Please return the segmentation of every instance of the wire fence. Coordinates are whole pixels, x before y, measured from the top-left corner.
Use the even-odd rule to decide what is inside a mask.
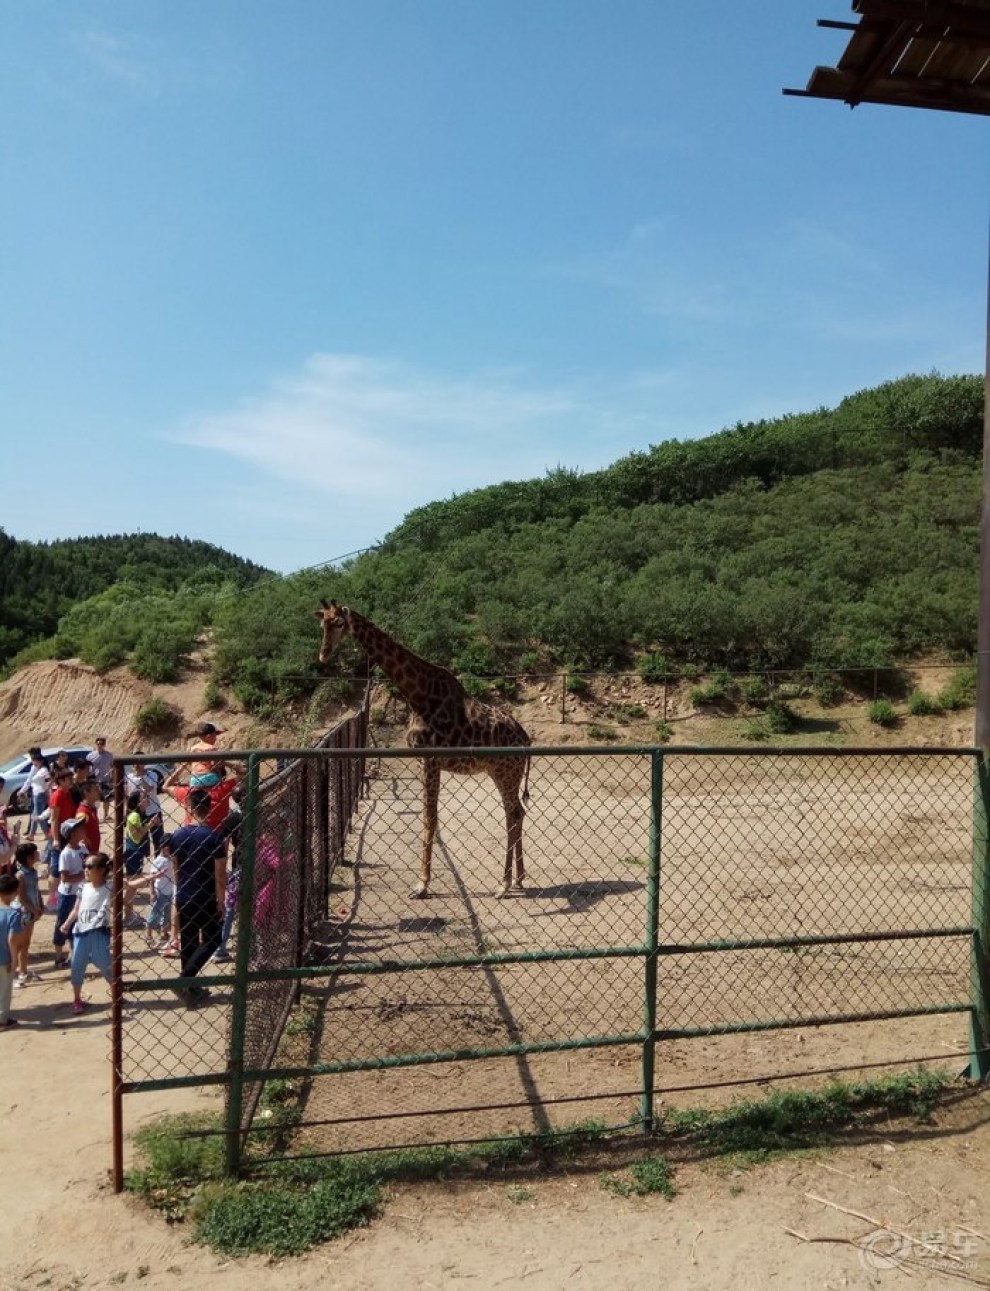
[[[271,1137],[255,1113],[266,1080],[294,1081],[301,1115],[285,1151],[294,1156],[396,1145],[397,1136],[435,1142],[548,1130],[555,1104],[603,1104],[610,1116],[649,1127],[664,1086],[801,1072],[785,1034],[801,1028],[803,1067],[892,1063],[942,1050],[980,1066],[987,1037],[986,782],[982,759],[973,750],[533,749],[520,888],[500,894],[509,838],[505,807],[495,785],[499,763],[520,750],[477,750],[482,774],[443,776],[427,900],[412,899],[422,877],[425,840],[419,753],[367,749],[366,709],[318,749],[225,756],[243,762],[243,818],[237,839],[238,889],[225,958],[197,957],[190,930],[180,959],[169,961],[146,945],[135,915],[129,928],[119,899],[115,993],[118,1094],[195,1084],[225,1085],[228,1166],[272,1156]],[[301,1000],[305,1019],[287,1045],[287,1018]],[[193,922],[200,950],[216,936]],[[846,1022],[842,1041],[816,1028]]]

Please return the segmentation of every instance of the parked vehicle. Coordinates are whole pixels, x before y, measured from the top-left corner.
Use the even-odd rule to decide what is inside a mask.
[[[27,812],[29,807],[22,790],[31,770],[31,757],[26,752],[0,765],[0,776],[6,781],[0,793],[0,806],[9,805],[10,813]],[[64,749],[68,755],[70,764],[94,751],[92,746],[61,745],[42,749],[42,755],[48,763],[53,762],[57,754]],[[147,770],[154,776],[159,790],[171,768],[167,763],[155,763],[147,765]]]

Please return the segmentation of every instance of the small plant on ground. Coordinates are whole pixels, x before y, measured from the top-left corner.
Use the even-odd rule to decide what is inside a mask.
[[[647,716],[646,710],[638,703],[623,703],[612,704],[609,709],[609,715],[621,724],[627,724],[632,721],[644,720]]]
[[[782,700],[774,699],[767,706],[765,712],[765,718],[769,731],[774,734],[789,734],[796,730],[799,725],[799,720],[797,716],[787,703]]]
[[[651,684],[663,683],[671,675],[671,669],[668,659],[663,653],[654,652],[640,657],[636,664],[637,671],[642,680]]]
[[[513,1185],[508,1188],[507,1193],[508,1199],[514,1204],[520,1205],[535,1200],[536,1194],[533,1190],[519,1185]]]
[[[730,698],[733,688],[733,684],[727,671],[719,670],[712,675],[704,686],[693,688],[690,693],[691,703],[696,707],[723,702]]]
[[[627,1167],[625,1175],[613,1174],[601,1176],[601,1186],[615,1195],[625,1197],[658,1194],[672,1202],[677,1193],[673,1181],[673,1168],[664,1157],[650,1156]]]
[[[765,679],[758,675],[751,675],[744,678],[740,684],[740,692],[744,701],[750,706],[757,707],[764,705],[769,697],[769,690]]]
[[[587,729],[588,737],[593,740],[605,743],[614,742],[619,739],[619,735],[612,727],[594,723],[590,723]]]
[[[204,688],[203,702],[206,709],[214,711],[222,711],[227,703],[223,690],[215,679],[210,678]]]
[[[841,700],[843,693],[843,688],[840,680],[834,674],[827,673],[816,676],[814,692],[816,698],[822,708],[830,708],[836,706]]]
[[[670,742],[673,737],[673,727],[667,722],[662,720],[655,723],[655,735],[658,743],[664,744]]]
[[[915,689],[910,694],[907,701],[908,712],[913,716],[934,716],[939,715],[944,711],[941,704],[937,698],[928,694],[920,689]]]
[[[567,674],[565,681],[565,690],[571,694],[583,694],[587,692],[589,688],[588,682],[585,677],[579,674]]]
[[[868,719],[871,723],[888,728],[896,724],[897,720],[897,714],[891,702],[886,699],[878,699],[873,701],[868,705],[867,712]]]
[[[938,699],[944,709],[954,711],[971,706],[975,703],[976,691],[976,669],[975,664],[956,669],[950,680],[940,693]]]

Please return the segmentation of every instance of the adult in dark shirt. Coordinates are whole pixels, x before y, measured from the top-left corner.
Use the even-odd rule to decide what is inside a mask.
[[[226,883],[226,839],[222,833],[211,828],[207,821],[212,806],[209,791],[196,789],[189,793],[188,805],[193,821],[175,831],[172,836],[172,853],[177,872],[176,905],[179,923],[181,974],[185,977],[195,976],[220,946]],[[204,988],[190,988],[188,1003],[194,1003],[205,994]]]

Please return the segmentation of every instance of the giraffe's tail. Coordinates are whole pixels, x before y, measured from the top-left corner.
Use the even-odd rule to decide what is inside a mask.
[[[528,803],[529,799],[529,791],[528,787],[531,761],[531,755],[527,755],[526,762],[524,783],[521,798],[523,804]]]

